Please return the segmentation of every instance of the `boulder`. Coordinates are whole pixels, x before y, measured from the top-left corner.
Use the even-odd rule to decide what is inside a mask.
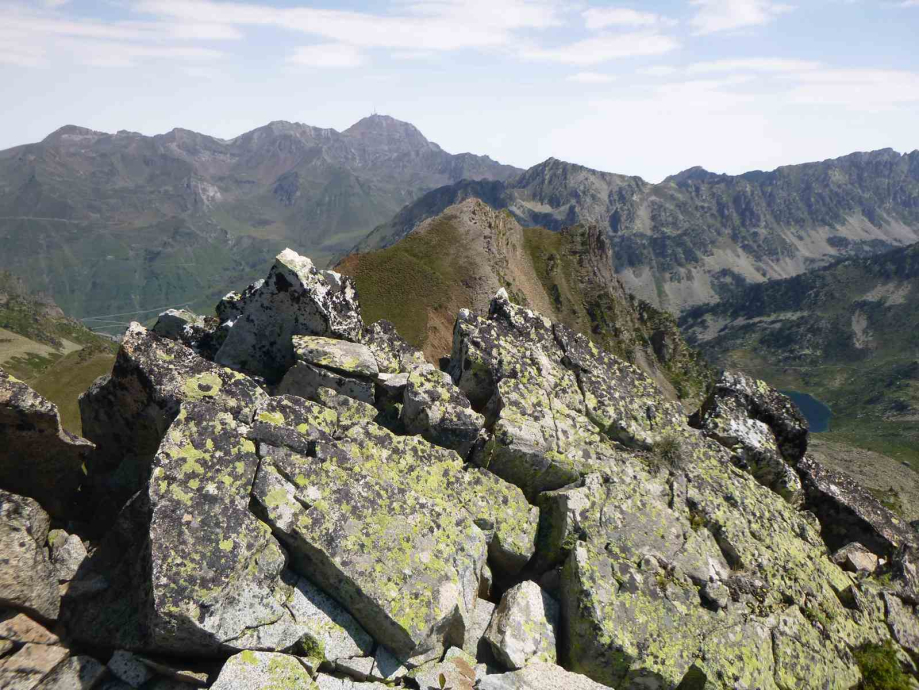
[[[60,645],[61,641],[58,636],[25,614],[10,610],[0,612],[0,640],[4,640],[16,645],[30,643],[46,645]]]
[[[219,327],[219,323],[216,318],[199,316],[184,309],[179,310],[169,309],[159,315],[157,321],[151,330],[155,334],[161,337],[178,342],[193,350],[206,359],[213,359],[229,329]]]
[[[45,548],[51,520],[35,500],[0,490],[0,605],[11,607],[28,612],[46,620],[57,619],[60,607],[60,597],[57,580]]]
[[[878,567],[879,561],[878,557],[858,542],[853,542],[836,551],[832,556],[832,561],[844,569],[851,572],[856,572],[873,573]]]
[[[817,516],[822,526],[822,536],[828,547],[834,551],[842,548],[855,540],[878,556],[888,558],[903,545],[917,546],[917,535],[908,524],[885,507],[869,492],[849,477],[824,466],[811,457],[805,457],[797,464],[806,496],[806,507]]]
[[[211,690],[280,690],[290,688],[301,690],[317,690],[317,686],[312,679],[307,667],[296,657],[284,654],[263,652],[244,651],[229,658],[223,667],[215,683],[211,686]]]
[[[287,371],[277,388],[277,394],[290,394],[309,399],[317,399],[318,391],[322,388],[328,388],[340,394],[371,405],[373,404],[375,394],[374,383],[371,379],[349,376],[302,361],[298,361]]]
[[[380,320],[365,328],[360,341],[370,349],[376,361],[379,372],[391,374],[408,373],[420,367],[430,366],[425,360],[421,352],[407,343],[398,333],[395,327],[390,321]]]
[[[460,650],[453,648],[447,652],[443,661],[426,664],[413,673],[412,676],[419,687],[425,690],[431,689],[438,690],[442,687],[452,690],[473,690],[477,676],[475,658],[465,654]]]
[[[479,575],[485,560],[486,538],[468,516],[372,471],[360,470],[367,462],[332,448],[313,459],[282,449],[269,448],[261,462],[253,492],[260,514],[290,551],[294,567],[336,598],[377,640],[382,640],[401,659],[436,654],[454,643],[462,645],[466,621],[474,607]]]
[[[309,455],[316,442],[331,443],[339,428],[339,418],[338,413],[319,404],[292,395],[279,395],[265,399],[255,407],[251,424],[246,436],[256,443],[265,443],[276,446],[284,446]]]
[[[490,623],[496,607],[492,602],[480,598],[476,601],[474,610],[466,630],[465,638],[462,650],[476,660],[487,651],[482,647],[488,645],[485,635]]]
[[[296,359],[321,368],[339,372],[346,375],[360,377],[376,377],[379,372],[378,366],[372,351],[365,345],[348,341],[324,337],[312,336],[300,336],[294,335],[293,344]]]
[[[75,534],[68,534],[62,530],[53,530],[49,535],[48,542],[51,552],[51,560],[55,574],[59,582],[64,583],[73,579],[88,554],[82,540]]]
[[[107,519],[132,495],[143,487],[149,475],[151,463],[167,429],[176,417],[183,402],[202,402],[229,413],[234,417],[248,421],[254,406],[267,397],[254,381],[234,371],[214,365],[180,344],[159,337],[133,322],[125,332],[111,376],[101,377],[79,398],[84,434],[98,446],[87,467],[97,503],[111,498]]]
[[[316,400],[322,405],[336,412],[338,416],[338,424],[339,432],[342,433],[353,426],[364,423],[373,421],[379,417],[378,409],[369,404],[348,396],[340,394],[329,388],[320,388],[316,394]]]
[[[793,467],[803,456],[807,442],[807,427],[800,413],[791,401],[763,382],[733,372],[725,372],[699,410],[690,418],[690,424],[731,451],[733,462],[794,505],[800,505],[804,498],[800,480]]]
[[[509,670],[520,669],[532,662],[555,663],[557,658],[556,651],[556,630],[559,620],[559,605],[534,582],[525,581],[506,591],[493,615],[485,636],[499,662]]]
[[[522,669],[502,674],[489,675],[481,679],[476,686],[479,690],[605,690],[609,686],[600,685],[584,675],[569,672],[560,666],[549,663],[533,663]]]
[[[139,688],[145,683],[153,678],[155,674],[150,668],[129,652],[124,650],[116,650],[112,655],[107,666],[112,675],[133,688]]]
[[[807,449],[808,429],[806,420],[791,400],[764,382],[737,372],[724,371],[700,409],[692,416],[691,425],[714,437],[724,435],[727,445],[734,445],[731,441],[738,438],[742,440],[745,434],[743,429],[736,431],[730,427],[744,419],[756,420],[766,425],[774,437],[775,443],[782,458],[793,467],[805,454]]]
[[[356,342],[360,340],[362,327],[359,302],[352,279],[330,272],[319,272],[309,259],[288,249],[278,255],[263,285],[251,291],[215,357],[216,362],[230,368],[263,377],[270,381],[278,381],[294,363],[295,359],[292,337],[296,335],[310,335],[337,338]]]
[[[62,519],[74,518],[74,504],[83,476],[83,463],[90,464],[94,448],[91,443],[62,429],[57,407],[27,386],[0,369],[0,487],[14,493],[35,499],[53,516]]]
[[[406,431],[410,434],[418,434],[435,445],[455,450],[463,459],[468,455],[484,424],[484,417],[472,410],[468,400],[441,372],[432,370],[410,373],[404,391],[402,417]]]

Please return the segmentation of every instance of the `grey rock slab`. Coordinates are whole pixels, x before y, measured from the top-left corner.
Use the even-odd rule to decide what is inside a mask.
[[[51,645],[60,645],[60,638],[55,634],[25,614],[12,611],[0,612],[0,639],[19,644],[29,643]]]
[[[23,383],[0,369],[0,486],[13,493],[34,498],[52,515],[63,520],[74,517],[74,503],[79,488],[84,478],[82,466],[90,461],[94,450],[93,444],[64,430],[61,426],[60,417],[57,407]]]
[[[534,582],[524,581],[505,592],[491,619],[485,635],[498,661],[509,670],[521,669],[531,662],[555,663],[557,658],[556,647],[556,631],[559,621],[559,605]]]
[[[412,677],[422,690],[440,690],[442,678],[445,688],[452,690],[473,690],[477,676],[475,658],[465,654],[461,650],[457,653],[453,647],[441,662],[433,662],[424,665],[412,673]]]
[[[322,388],[328,388],[343,395],[371,405],[374,401],[374,384],[372,380],[345,375],[329,370],[320,368],[306,362],[298,362],[286,372],[277,389],[278,394],[290,394],[309,399],[317,399],[318,391]]]
[[[29,612],[44,619],[53,620],[57,618],[60,608],[60,596],[57,577],[48,558],[45,546],[49,530],[49,518],[36,500],[0,490],[0,604]]]
[[[595,682],[586,676],[570,672],[558,665],[546,663],[534,663],[522,669],[508,673],[489,675],[479,680],[476,687],[481,690],[604,690],[609,687]]]
[[[309,259],[287,249],[278,255],[264,283],[248,297],[240,315],[235,318],[226,339],[215,357],[215,361],[230,368],[264,377],[270,381],[278,381],[295,361],[292,337],[296,335],[324,336],[354,341],[360,340],[363,325],[357,294],[352,279],[338,276],[333,280],[319,272]]]
[[[128,651],[124,650],[116,650],[112,655],[107,665],[110,672],[116,677],[134,688],[138,688],[156,675],[153,670],[139,660],[135,655]]]
[[[64,532],[56,529],[49,537],[49,544],[51,548],[51,560],[55,574],[60,582],[68,582],[76,575],[83,562],[87,557],[87,550],[78,535],[63,533],[55,535],[55,532]]]
[[[99,378],[79,399],[84,434],[97,445],[97,450],[87,467],[89,478],[93,483],[99,512],[98,500],[110,500],[112,504],[105,518],[112,518],[128,498],[142,488],[148,477],[153,458],[166,431],[177,415],[182,402],[205,402],[247,422],[255,405],[267,396],[252,379],[203,359],[188,348],[150,333],[139,324],[133,322],[125,332],[111,376]]]
[[[136,659],[146,666],[159,676],[170,681],[183,684],[187,690],[188,686],[201,687],[208,687],[209,672],[201,669],[199,664],[183,664],[175,660],[165,661],[137,655]]]
[[[252,493],[260,514],[290,550],[293,566],[335,597],[375,639],[384,641],[401,660],[444,647],[462,631],[473,606],[486,546],[484,535],[465,514],[386,478],[386,474],[372,471],[346,454],[330,454],[322,460],[276,449],[263,458]]]
[[[477,659],[482,651],[480,647],[483,643],[488,644],[483,639],[491,621],[496,607],[492,602],[479,598],[476,602],[475,608],[464,638],[463,651],[475,659]]]
[[[344,340],[315,336],[295,336],[293,338],[294,351],[297,359],[321,368],[328,369],[352,376],[374,378],[380,373],[372,351],[365,345]]]
[[[247,438],[258,444],[265,443],[269,445],[288,447],[310,455],[316,442],[331,443],[339,427],[339,417],[337,412],[314,402],[292,395],[279,395],[268,398],[257,405],[254,410],[251,424],[247,432]]]
[[[403,406],[402,417],[407,433],[421,435],[427,440],[436,445],[456,450],[461,457],[466,458],[484,425],[484,417],[472,410],[469,401],[451,381],[445,381],[442,372],[431,370],[426,372],[415,372],[410,374],[403,394]]]
[[[918,539],[915,531],[903,520],[889,510],[865,489],[849,477],[824,466],[811,457],[806,456],[797,463],[806,496],[806,507],[817,516],[822,527],[821,535],[831,550],[836,550],[856,541],[878,556],[888,558],[903,545],[916,547]]]
[[[911,654],[914,658],[919,657],[919,616],[915,606],[904,601],[895,595],[885,591],[882,596],[884,602],[888,626],[892,636],[897,643]]]
[[[229,658],[210,690],[273,690],[291,688],[299,690],[316,690],[317,686],[312,679],[309,672],[300,659],[294,656],[279,653],[244,651]]]
[[[394,325],[390,321],[381,320],[365,327],[361,340],[373,353],[379,372],[383,373],[394,374],[406,373],[427,364],[421,351],[408,344],[398,333]]]
[[[373,651],[374,641],[370,636],[350,614],[336,601],[308,580],[301,577],[287,606],[296,621],[305,627],[309,641],[307,646],[323,659],[332,662],[368,655]]]
[[[56,667],[42,681],[42,690],[93,690],[100,684],[106,673],[106,667],[92,657],[82,655],[78,656],[71,656]]]
[[[859,543],[855,542],[846,545],[834,553],[831,558],[834,562],[845,570],[852,572],[858,572],[873,573],[878,568],[879,562],[878,556],[873,553]]]
[[[337,413],[338,417],[338,430],[340,434],[358,424],[374,421],[379,414],[377,409],[370,404],[337,392],[329,387],[322,387],[317,390],[315,398],[318,403]]]
[[[151,509],[149,545],[151,564],[152,609],[149,619],[153,648],[185,654],[193,652],[210,653],[222,648],[257,648],[286,649],[303,635],[284,604],[292,593],[292,587],[280,579],[287,558],[267,527],[249,512],[249,494],[259,462],[253,443],[241,435],[237,423],[229,413],[216,411],[210,404],[195,403],[184,405],[167,433],[154,460],[148,492]]]

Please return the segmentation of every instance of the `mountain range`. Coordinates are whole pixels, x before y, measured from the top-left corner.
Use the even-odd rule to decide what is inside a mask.
[[[919,243],[871,257],[839,260],[832,265],[787,279],[747,286],[720,303],[690,309],[679,321],[687,340],[701,348],[711,361],[722,367],[742,369],[785,389],[809,393],[831,407],[830,436],[854,445],[879,450],[919,468],[919,339]]]
[[[451,155],[426,139],[413,125],[376,114],[341,132],[288,122],[274,122],[228,141],[181,129],[153,137],[125,131],[109,134],[73,126],[62,127],[40,142],[0,151],[0,266],[22,276],[31,288],[48,291],[69,315],[84,317],[147,310],[196,300],[207,303],[264,270],[279,249],[290,245],[322,264],[361,240],[372,228],[427,191],[463,179],[507,179],[521,171],[472,154]],[[123,329],[122,323],[113,323],[112,332]]]
[[[602,227],[609,237],[614,269],[629,291],[657,306],[675,313],[698,304],[716,301],[736,287],[794,275],[824,265],[840,257],[869,255],[919,241],[919,150],[903,155],[888,149],[866,153],[856,153],[832,160],[783,167],[771,172],[754,171],[737,176],[719,175],[695,167],[653,185],[637,177],[601,172],[552,158],[507,181],[462,181],[424,195],[377,229],[355,248],[359,251],[388,246],[412,230],[417,224],[465,198],[478,197],[498,209],[507,209],[521,224],[557,230],[579,224]]]

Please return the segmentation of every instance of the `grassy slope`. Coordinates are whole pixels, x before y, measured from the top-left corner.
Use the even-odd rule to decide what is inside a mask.
[[[111,370],[118,347],[110,340],[97,336],[77,322],[61,315],[49,301],[27,294],[17,280],[8,274],[0,273],[0,328],[21,337],[0,338],[0,360],[4,369],[25,382],[58,406],[64,428],[78,435],[81,431],[77,399],[97,377]]]
[[[448,354],[453,322],[457,310],[462,307],[484,308],[476,299],[473,288],[481,268],[470,264],[459,234],[446,215],[436,219],[427,230],[414,233],[386,249],[346,257],[336,270],[354,277],[360,297],[364,318],[368,324],[382,318],[392,321],[401,335],[433,361]],[[633,362],[638,348],[650,348],[632,304],[619,304],[611,297],[587,289],[580,275],[572,237],[540,228],[523,228],[524,251],[555,311],[547,316],[587,335],[604,348]],[[696,397],[704,386],[705,366],[694,358],[690,367],[682,358],[665,375],[676,384],[677,392],[688,398]],[[525,289],[496,267],[497,278],[515,302],[526,305],[530,303]]]

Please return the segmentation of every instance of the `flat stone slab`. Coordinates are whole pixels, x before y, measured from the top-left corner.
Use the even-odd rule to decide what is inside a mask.
[[[371,350],[365,345],[337,339],[315,336],[293,336],[293,345],[295,354],[298,360],[312,364],[318,367],[329,369],[353,376],[374,377],[378,375],[379,371],[377,363]]]
[[[278,653],[244,651],[229,658],[223,667],[215,683],[211,686],[211,690],[269,690],[293,688],[300,690],[319,690],[307,669],[297,657]]]

